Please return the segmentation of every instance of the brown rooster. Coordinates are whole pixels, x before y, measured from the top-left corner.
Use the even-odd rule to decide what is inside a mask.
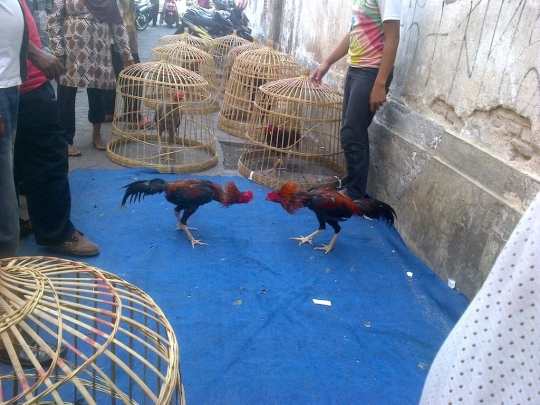
[[[161,101],[157,103],[155,119],[157,126],[158,132],[160,139],[164,132],[168,132],[168,144],[171,145],[175,143],[175,136],[182,119],[182,113],[180,103],[184,98],[185,96],[184,92],[178,91],[167,101]]]
[[[284,129],[270,123],[265,130],[264,137],[265,143],[276,148],[283,149],[289,149],[287,156],[287,162],[291,153],[290,149],[294,148],[299,149],[301,136],[299,132],[293,129]],[[281,157],[276,157],[273,167],[266,172],[268,173],[275,172],[282,163]],[[276,156],[281,156],[282,154],[278,152]]]
[[[293,214],[303,207],[307,207],[315,213],[319,223],[319,229],[307,236],[294,237],[289,239],[300,241],[300,245],[304,243],[312,244],[312,239],[317,235],[325,231],[327,223],[333,228],[335,233],[329,244],[314,248],[316,250],[324,250],[326,254],[332,250],[341,230],[339,222],[347,220],[353,216],[364,216],[369,218],[386,220],[388,225],[393,225],[395,217],[395,212],[392,207],[383,202],[370,198],[354,201],[335,190],[325,189],[313,189],[307,192],[301,191],[299,184],[292,182],[286,182],[280,189],[268,193],[266,200],[279,203],[288,212]]]
[[[176,229],[185,231],[194,248],[195,244],[208,245],[200,240],[194,239],[189,230],[198,230],[195,228],[189,228],[187,225],[188,218],[196,212],[199,207],[212,201],[218,201],[223,207],[228,207],[234,204],[243,204],[248,203],[253,200],[253,195],[252,191],[241,192],[233,181],[225,184],[224,188],[217,184],[207,180],[191,179],[183,179],[172,182],[168,182],[162,179],[152,179],[154,180],[137,181],[125,186],[126,190],[122,202],[123,207],[128,199],[130,202],[140,200],[146,196],[165,192],[165,197],[167,201],[175,205],[174,213],[178,221]],[[180,213],[183,209],[182,217],[180,219]]]

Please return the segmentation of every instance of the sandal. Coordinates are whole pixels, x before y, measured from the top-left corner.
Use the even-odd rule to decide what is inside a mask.
[[[78,157],[82,155],[80,151],[76,150],[73,146],[69,145],[68,148],[68,156],[71,157]]]
[[[99,151],[103,151],[107,150],[107,142],[103,141],[92,141],[92,145]]]

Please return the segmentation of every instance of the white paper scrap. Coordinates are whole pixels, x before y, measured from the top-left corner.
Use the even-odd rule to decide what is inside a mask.
[[[450,278],[448,280],[448,286],[452,289],[454,289],[456,285],[456,284],[455,280],[454,280]]]
[[[410,272],[405,273],[410,277],[414,276],[413,275],[413,274],[414,273]]]
[[[313,303],[318,305],[331,306],[331,301],[327,300],[325,300],[313,299]]]

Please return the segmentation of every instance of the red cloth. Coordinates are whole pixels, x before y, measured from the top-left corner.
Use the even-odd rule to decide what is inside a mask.
[[[28,71],[27,80],[23,82],[20,88],[20,93],[25,93],[41,86],[47,79],[43,72],[38,69],[28,60],[27,61]],[[33,16],[27,5],[25,0],[20,1],[24,12],[24,16],[28,27],[29,39],[37,48],[42,49],[42,46],[37,27]]]

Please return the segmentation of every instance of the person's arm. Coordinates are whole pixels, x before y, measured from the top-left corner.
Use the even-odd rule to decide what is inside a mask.
[[[61,59],[65,58],[65,44],[63,30],[64,21],[66,13],[65,2],[61,0],[55,0],[53,4],[53,8],[48,18],[47,30],[49,35],[52,54]]]
[[[350,35],[351,34],[347,33],[340,42],[336,48],[332,52],[321,64],[313,73],[310,78],[311,82],[317,85],[320,85],[321,81],[324,76],[328,71],[333,64],[348,54]]]
[[[385,43],[383,47],[381,61],[379,69],[370,97],[370,108],[373,113],[380,108],[386,99],[386,83],[394,65],[398,47],[400,35],[400,20],[389,20],[383,22],[383,27],[385,38]]]
[[[28,43],[28,58],[34,66],[44,73],[46,77],[50,80],[57,78],[62,74],[63,70],[63,66],[59,59],[53,55],[36,47],[30,40]]]
[[[122,24],[115,24],[113,23],[109,24],[111,29],[112,34],[112,38],[116,49],[121,56],[123,63],[124,68],[134,64],[132,53],[130,46],[130,39],[128,34],[128,30],[121,3],[117,1],[118,7],[123,20]],[[135,22],[130,20],[133,24]]]

